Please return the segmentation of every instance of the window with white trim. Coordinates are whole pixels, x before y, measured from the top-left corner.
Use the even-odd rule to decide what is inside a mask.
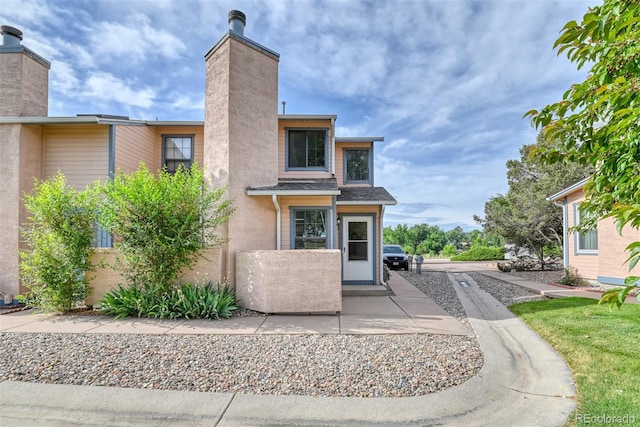
[[[344,156],[345,178],[345,183],[372,183],[371,170],[372,172],[371,158],[372,158],[370,149],[344,149]]]
[[[305,208],[291,208],[292,234],[292,249],[326,249],[328,241],[327,238],[327,221],[329,217],[329,208]]]
[[[598,254],[598,234],[597,229],[593,229],[584,231],[579,231],[575,232],[576,254]],[[576,226],[581,225],[581,217],[585,217],[585,213],[581,210],[579,205],[575,205],[575,210]]]
[[[328,164],[327,158],[328,156],[328,131],[325,129],[287,129],[286,139],[287,137],[287,169],[300,170],[327,170]]]
[[[175,173],[179,166],[183,165],[186,169],[190,168],[193,162],[194,140],[194,135],[165,135],[163,138],[163,165],[169,173]]]

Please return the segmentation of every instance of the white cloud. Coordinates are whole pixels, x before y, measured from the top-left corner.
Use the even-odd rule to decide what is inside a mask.
[[[124,60],[129,65],[142,63],[150,57],[158,56],[171,59],[178,58],[187,48],[184,42],[175,35],[175,31],[171,32],[154,28],[153,22],[145,14],[135,14],[128,17],[125,22],[104,21],[98,22],[91,28],[88,38],[94,53],[103,62],[107,62],[116,58],[120,61]]]
[[[97,104],[107,101],[112,101],[136,107],[147,108],[151,107],[156,97],[155,90],[146,86],[139,87],[131,82],[130,83],[108,73],[99,72],[90,76],[86,82],[86,97],[94,97]]]

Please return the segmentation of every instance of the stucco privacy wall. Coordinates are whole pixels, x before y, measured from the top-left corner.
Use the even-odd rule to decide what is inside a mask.
[[[246,196],[247,187],[273,186],[277,184],[277,137],[278,63],[277,54],[266,53],[240,37],[229,32],[206,56],[205,133],[204,160],[205,172],[215,187],[228,187],[227,196],[231,199],[236,210],[220,234],[228,238],[227,249],[227,269],[230,283],[235,284],[235,254],[238,250],[253,249],[276,249],[275,207],[269,198]]]
[[[89,306],[97,306],[106,293],[117,288],[120,283],[124,283],[124,279],[118,271],[112,268],[116,263],[118,252],[116,249],[97,249],[92,258],[91,262],[97,265],[101,265],[96,271],[89,273],[89,285],[92,289],[89,295],[85,299],[85,304]],[[180,283],[185,283],[204,284],[210,282],[214,284],[225,282],[224,274],[222,273],[223,259],[221,249],[217,248],[205,251],[204,255],[198,260],[193,269],[184,269],[180,278]]]
[[[341,252],[337,250],[319,250],[246,251],[239,251],[236,256],[236,294],[242,307],[266,313],[311,313],[340,312],[342,308],[341,279]]]

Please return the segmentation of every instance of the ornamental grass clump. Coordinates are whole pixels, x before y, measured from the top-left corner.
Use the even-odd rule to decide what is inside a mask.
[[[214,285],[210,282],[204,285],[183,284],[167,290],[147,284],[141,287],[125,287],[121,285],[116,289],[107,293],[101,303],[100,311],[113,316],[117,319],[128,317],[139,317],[169,319],[183,318],[188,319],[202,318],[207,319],[217,319],[230,317],[233,311],[237,309],[237,302],[233,291],[226,283]]]

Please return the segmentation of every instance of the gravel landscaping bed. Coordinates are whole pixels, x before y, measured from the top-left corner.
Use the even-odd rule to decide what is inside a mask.
[[[241,393],[365,397],[401,397],[422,395],[439,391],[464,382],[476,373],[484,363],[476,339],[472,337],[421,334],[401,335],[257,335],[235,336],[231,335],[185,336],[119,334],[50,334],[4,333],[0,375],[6,380],[67,384]]]
[[[468,273],[478,285],[482,289],[489,293],[504,305],[508,306],[515,303],[541,300],[548,299],[548,298],[537,293],[516,285],[477,273]]]
[[[217,392],[233,392],[258,394],[363,397],[403,397],[425,395],[460,384],[475,375],[482,366],[483,357],[476,337],[420,334],[394,335],[173,335],[2,333],[3,355],[0,361],[0,374],[3,379],[34,382]],[[471,326],[453,287],[444,272],[424,271],[421,276],[408,271],[399,273],[461,322]],[[474,273],[473,277],[480,286],[506,304],[526,298],[541,298],[519,287]],[[256,312],[242,312],[240,316],[256,316]]]

